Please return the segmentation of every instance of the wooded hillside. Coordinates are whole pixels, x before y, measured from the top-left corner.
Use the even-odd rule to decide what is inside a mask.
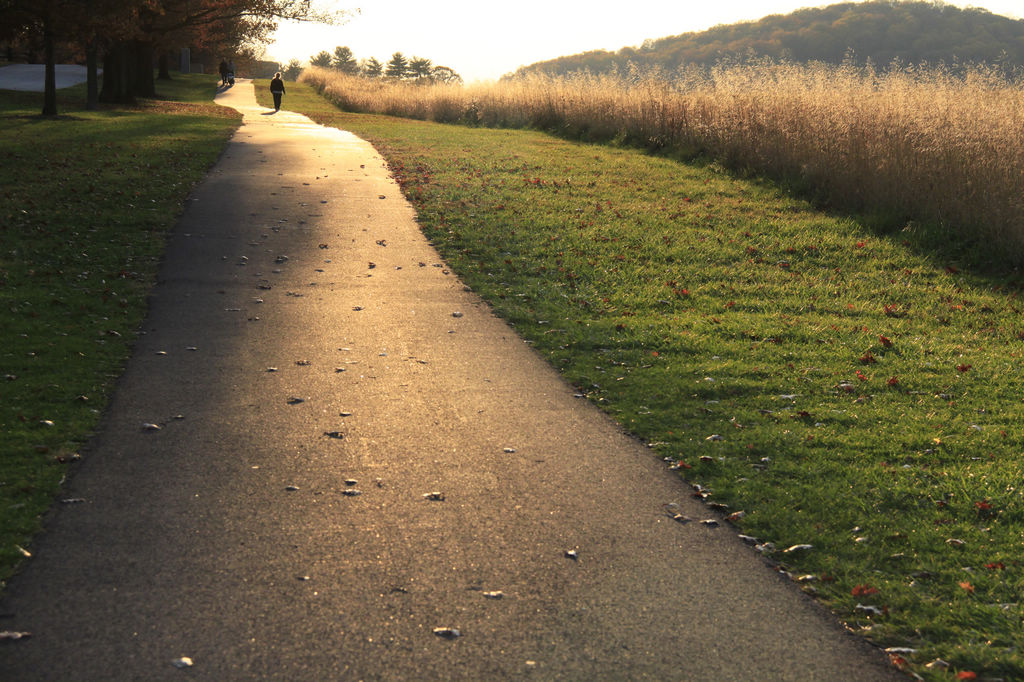
[[[641,47],[625,47],[615,52],[600,50],[562,57],[522,67],[514,74],[541,73],[561,75],[586,69],[598,74],[625,67],[630,63],[674,69],[685,64],[712,64],[722,60],[754,56],[803,62],[815,60],[838,64],[849,55],[861,63],[870,60],[881,67],[897,59],[904,63],[998,62],[1011,66],[1024,65],[1024,20],[1014,20],[979,9],[962,9],[939,2],[879,0],[865,3],[841,3],[822,8],[802,9],[787,15],[770,15],[758,21],[718,26],[699,33],[689,33],[646,41]]]

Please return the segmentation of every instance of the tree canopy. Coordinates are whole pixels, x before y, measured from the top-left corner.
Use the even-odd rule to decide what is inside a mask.
[[[309,0],[0,0],[4,20],[0,26],[0,38],[40,37],[46,46],[48,73],[52,70],[54,45],[67,45],[89,54],[104,54],[103,98],[112,101],[130,101],[136,96],[154,95],[153,74],[154,56],[158,51],[183,46],[240,54],[265,41],[280,20],[313,21],[339,23],[348,13],[344,11],[322,12]],[[57,113],[48,75],[43,113]]]
[[[1005,66],[1024,66],[1024,20],[1013,20],[976,8],[963,9],[937,1],[874,0],[861,3],[846,2],[821,8],[802,9],[787,15],[770,15],[758,21],[717,26],[706,31],[683,34],[645,41],[640,47],[624,47],[616,52],[599,50],[562,57],[521,67],[515,74],[542,73],[560,75],[583,70],[599,73],[625,69],[631,64],[674,70],[687,64],[710,65],[723,60],[762,57],[802,62],[811,61],[839,63],[849,58],[861,63],[869,61],[881,66],[897,61],[906,64],[972,62],[1000,63]]]

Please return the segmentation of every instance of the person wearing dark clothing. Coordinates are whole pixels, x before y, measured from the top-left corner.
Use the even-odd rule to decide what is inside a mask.
[[[284,84],[281,73],[277,72],[270,83],[270,90],[273,96],[275,111],[279,111],[280,109],[282,97],[285,92]]]
[[[227,75],[229,68],[228,63],[223,58],[219,65],[219,71],[221,78],[221,85],[223,86],[227,84]]]
[[[232,59],[227,64],[228,83],[233,86],[235,77],[235,65]]]

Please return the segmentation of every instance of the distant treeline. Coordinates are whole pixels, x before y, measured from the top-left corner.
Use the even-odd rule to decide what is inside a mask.
[[[324,50],[310,57],[310,66],[332,69],[347,75],[369,78],[386,78],[391,80],[412,81],[422,84],[431,83],[457,84],[462,82],[461,76],[449,67],[436,65],[430,59],[416,56],[406,57],[402,52],[395,52],[386,64],[372,57],[358,61],[348,46],[337,46],[333,53]],[[282,68],[285,78],[295,80],[303,70],[299,60],[294,59]]]
[[[623,71],[633,65],[671,70],[690,64],[710,65],[726,60],[741,60],[754,57],[801,62],[818,61],[835,64],[851,59],[858,63],[870,61],[879,67],[898,61],[904,64],[943,63],[948,66],[958,63],[985,63],[1002,65],[1009,71],[1024,65],[1024,20],[1014,20],[976,8],[962,9],[940,2],[877,0],[863,3],[846,2],[822,8],[802,9],[787,15],[772,15],[757,21],[718,26],[703,32],[689,33],[647,41],[640,47],[626,47],[616,52],[601,50],[562,57],[521,67],[513,76],[537,73],[561,75],[587,70],[593,73]]]

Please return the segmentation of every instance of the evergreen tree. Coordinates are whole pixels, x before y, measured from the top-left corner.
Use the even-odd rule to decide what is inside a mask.
[[[359,73],[359,67],[350,48],[346,46],[339,46],[335,48],[331,63],[331,67],[344,73],[353,75]]]
[[[291,59],[287,65],[282,66],[281,70],[283,78],[287,80],[293,81],[297,80],[302,71],[301,63],[296,59]]]
[[[371,78],[377,78],[381,77],[384,68],[382,63],[375,58],[371,57],[362,62],[362,75]]]
[[[408,61],[407,74],[410,77],[418,80],[430,78],[433,67],[432,60],[414,56]]]
[[[321,67],[329,67],[331,64],[332,57],[330,53],[326,51],[322,51],[309,59],[312,66]]]
[[[407,76],[409,67],[407,58],[400,52],[395,52],[388,63],[385,71],[385,75],[390,78],[401,79]]]

